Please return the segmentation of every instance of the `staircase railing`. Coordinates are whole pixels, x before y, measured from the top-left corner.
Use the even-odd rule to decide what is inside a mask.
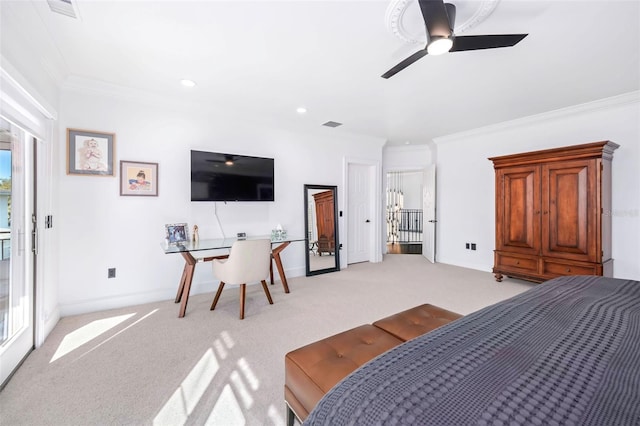
[[[397,209],[399,210],[387,209],[387,243],[413,243],[422,242],[423,222],[423,211],[420,209]]]

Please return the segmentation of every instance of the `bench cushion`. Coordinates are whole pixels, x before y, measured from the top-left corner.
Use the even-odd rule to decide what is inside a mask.
[[[298,418],[304,419],[322,397],[337,383],[360,366],[403,342],[399,339],[377,327],[367,324],[323,339],[300,348],[288,353],[285,358],[285,399]]]
[[[419,306],[409,309],[374,322],[373,325],[390,333],[403,341],[407,341],[426,333],[455,320],[463,316],[427,303]]]

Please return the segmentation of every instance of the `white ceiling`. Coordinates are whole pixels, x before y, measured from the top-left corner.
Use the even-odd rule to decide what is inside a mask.
[[[433,138],[634,91],[640,89],[640,1],[587,0],[541,1],[501,0],[488,18],[463,34],[529,33],[528,37],[512,48],[452,53],[436,57],[428,55],[387,81],[379,76],[423,45],[405,43],[388,31],[384,18],[390,1],[112,1],[74,0],[81,17],[77,20],[51,12],[45,1],[2,1],[2,7],[15,18],[41,20],[42,28],[28,37],[47,37],[53,44],[46,54],[58,56],[63,75],[81,77],[145,91],[183,101],[194,101],[236,109],[243,115],[301,127],[314,128],[331,119],[345,124],[331,131],[356,133],[387,140],[389,144],[425,143]],[[409,3],[404,20],[406,27],[420,34],[423,26],[415,0],[405,0]],[[458,26],[483,5],[482,1],[458,0]],[[184,77],[198,82],[196,88],[186,89],[178,83]],[[309,112],[301,118],[295,111],[298,106],[305,106]]]

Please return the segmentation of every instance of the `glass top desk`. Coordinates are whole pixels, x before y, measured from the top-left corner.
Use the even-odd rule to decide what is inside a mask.
[[[179,319],[185,316],[186,309],[195,266],[199,262],[203,262],[226,258],[229,255],[198,256],[198,252],[201,252],[231,248],[234,242],[238,241],[238,238],[224,238],[222,239],[203,239],[196,241],[186,241],[177,245],[168,245],[162,242],[162,247],[165,254],[180,253],[185,261],[185,265],[177,292],[175,303],[181,303],[179,314]],[[280,239],[272,239],[268,236],[252,236],[245,238],[249,240],[262,239],[270,239],[272,244],[272,256],[273,260],[276,265],[285,293],[289,293],[289,289],[281,259],[280,254],[291,242],[305,241],[305,237],[291,237]],[[273,285],[273,264],[270,265],[270,281]]]

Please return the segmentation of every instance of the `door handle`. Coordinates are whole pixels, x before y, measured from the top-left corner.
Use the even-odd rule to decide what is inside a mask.
[[[438,221],[436,220],[428,220],[429,223],[435,223]]]
[[[366,222],[364,223],[370,223],[370,220],[368,219],[364,221]]]

